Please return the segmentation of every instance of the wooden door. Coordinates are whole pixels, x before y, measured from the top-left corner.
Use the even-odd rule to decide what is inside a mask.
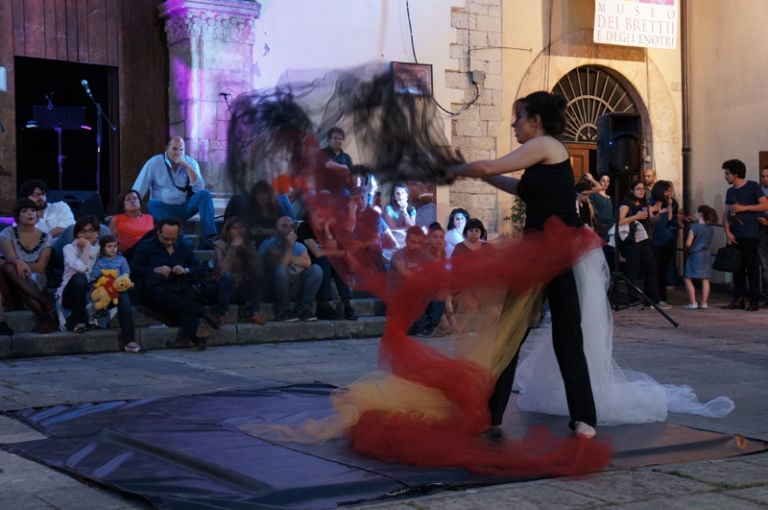
[[[594,167],[594,161],[597,147],[596,144],[565,144],[570,156],[572,166],[575,180],[576,182],[584,175],[592,171]]]

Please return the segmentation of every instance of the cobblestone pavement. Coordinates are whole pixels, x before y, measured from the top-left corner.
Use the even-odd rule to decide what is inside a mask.
[[[201,352],[182,350],[159,350],[140,355],[114,353],[8,360],[0,362],[0,411],[64,403],[178,395],[252,387],[255,381],[271,380],[290,383],[320,381],[340,386],[375,368],[377,338],[213,347]],[[753,312],[720,310],[727,297],[721,296],[706,310],[684,310],[677,306],[669,312],[681,325],[674,329],[662,316],[652,310],[625,310],[616,312],[615,358],[623,367],[645,371],[661,382],[692,385],[702,400],[726,394],[735,400],[737,409],[723,420],[675,414],[668,418],[673,423],[768,441],[768,333],[768,310]],[[768,508],[768,453],[728,459],[603,472],[580,479],[548,479],[458,491],[447,491],[421,497],[363,505],[359,508],[398,510],[462,510],[498,508],[539,509],[611,508],[616,509],[700,508],[735,509]],[[25,459],[0,451],[0,507],[26,510],[137,509],[151,508],[146,503],[95,487]],[[37,438],[39,434],[12,419],[0,416],[0,442],[9,443]],[[670,295],[671,304],[684,304],[680,293]]]

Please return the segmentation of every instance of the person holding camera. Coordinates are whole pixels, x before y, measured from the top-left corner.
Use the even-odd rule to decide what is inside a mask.
[[[168,217],[160,219],[156,224],[154,236],[139,242],[136,246],[131,263],[131,274],[147,307],[159,313],[163,321],[170,324],[179,325],[186,336],[197,348],[204,349],[207,344],[208,331],[200,322],[200,318],[204,319],[211,328],[218,329],[218,321],[204,305],[195,287],[199,285],[202,274],[202,266],[189,244],[180,238],[181,222],[178,218]]]
[[[169,140],[164,153],[153,156],[145,163],[132,187],[143,198],[149,190],[148,209],[153,218],[177,217],[183,222],[196,214],[200,216],[202,240],[200,244],[200,249],[212,249],[213,239],[216,235],[215,216],[211,192],[205,189],[205,183],[196,160],[185,154],[185,141],[176,135]]]

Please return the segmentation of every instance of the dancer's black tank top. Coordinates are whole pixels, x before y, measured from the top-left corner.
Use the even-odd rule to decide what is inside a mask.
[[[578,216],[575,203],[576,195],[573,173],[569,158],[562,162],[555,164],[537,164],[527,168],[518,184],[517,190],[519,197],[526,203],[526,214],[525,229],[542,229],[546,220],[553,215],[557,216],[568,226],[580,226],[581,222]]]

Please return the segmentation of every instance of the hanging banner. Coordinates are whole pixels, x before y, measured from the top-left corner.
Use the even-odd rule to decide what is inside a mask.
[[[595,15],[593,41],[597,43],[667,49],[675,49],[677,45],[678,15],[678,0],[595,0]]]

